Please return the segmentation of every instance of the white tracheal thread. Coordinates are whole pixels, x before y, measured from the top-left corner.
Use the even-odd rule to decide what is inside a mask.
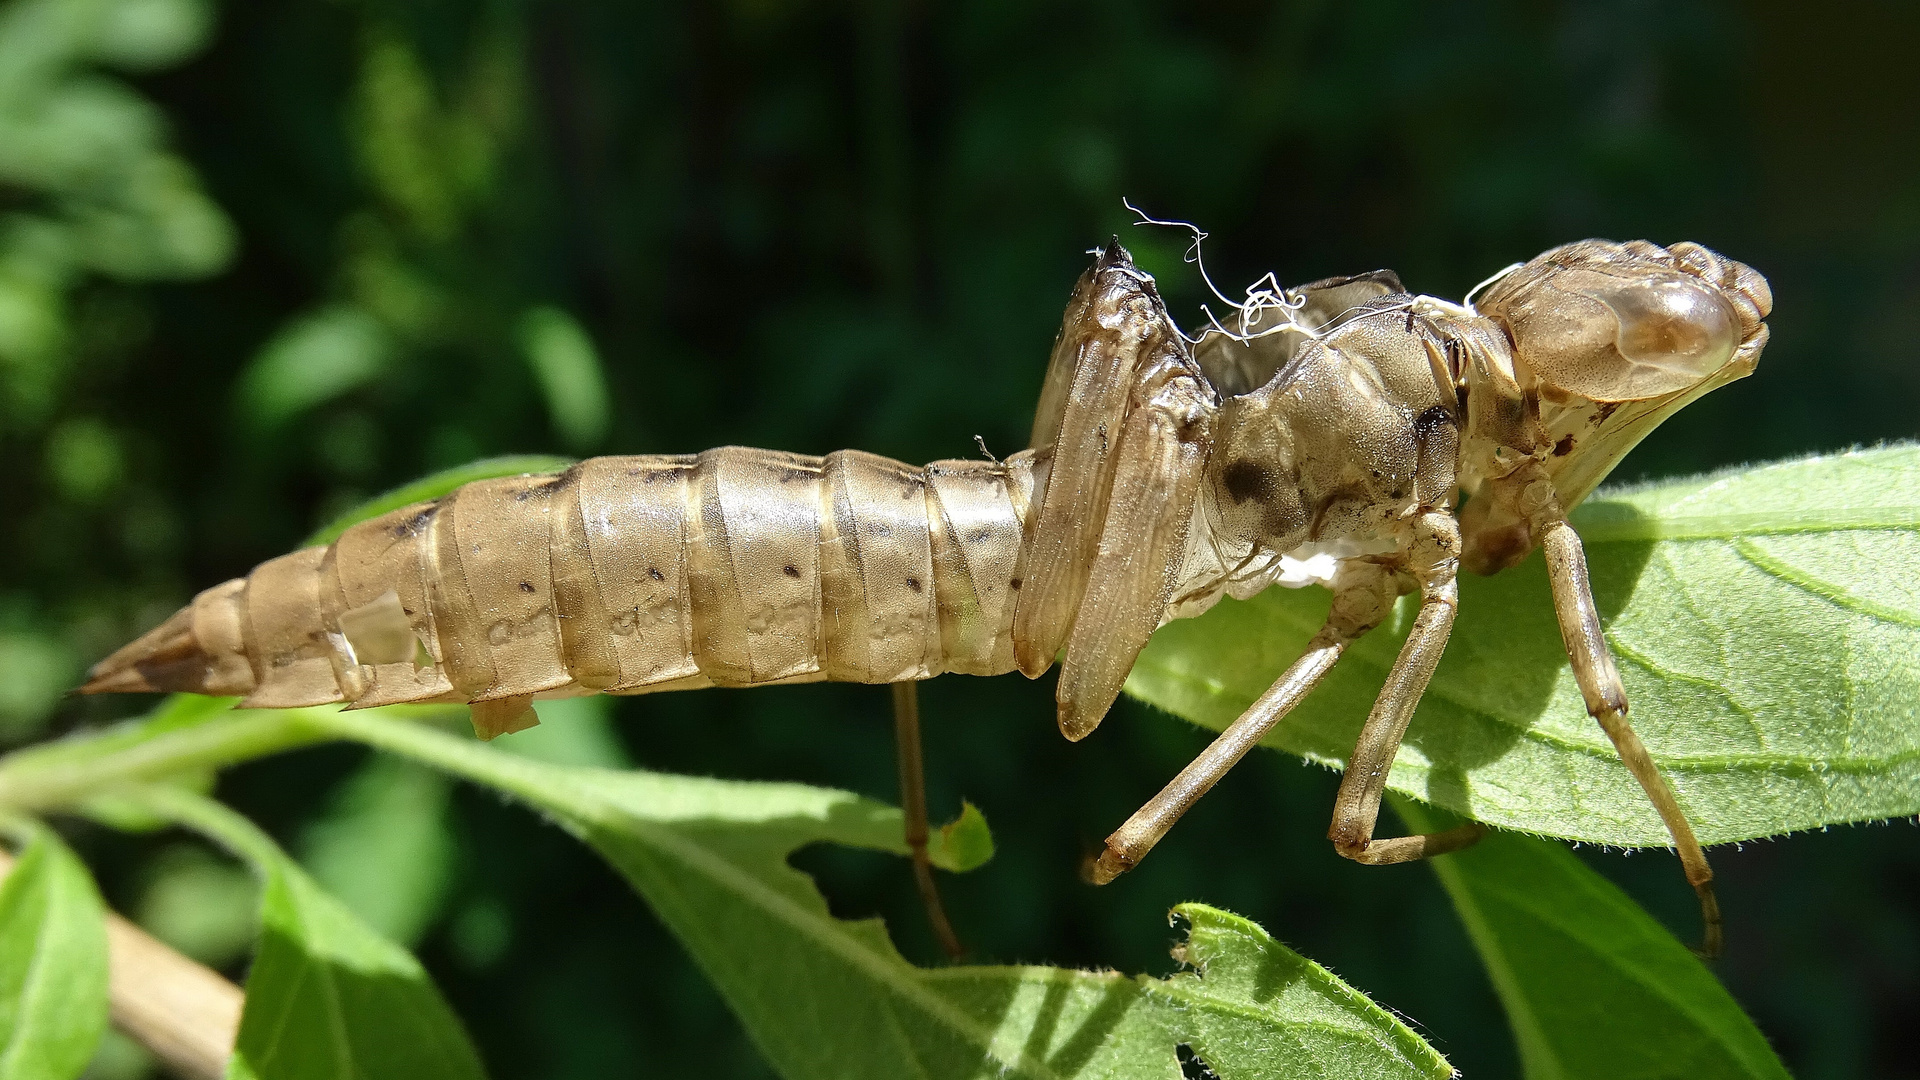
[[[1228,297],[1216,286],[1204,264],[1202,242],[1210,235],[1190,222],[1153,218],[1123,198],[1123,206],[1138,217],[1135,224],[1186,229],[1192,234],[1192,242],[1183,256],[1184,261],[1196,266],[1203,282],[1215,298],[1236,312],[1239,329],[1233,330],[1221,324],[1209,307],[1202,303],[1201,309],[1213,331],[1243,344],[1275,334],[1291,331],[1310,338],[1319,338],[1319,331],[1296,320],[1294,316],[1306,303],[1306,297],[1282,287],[1271,271],[1246,287],[1246,300],[1236,301]],[[1272,312],[1285,313],[1281,322],[1254,330],[1266,315]],[[1198,344],[1202,338],[1177,330],[1191,344]]]

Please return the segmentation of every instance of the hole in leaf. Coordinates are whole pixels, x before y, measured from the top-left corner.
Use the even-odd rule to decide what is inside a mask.
[[[1222,1080],[1219,1076],[1205,1060],[1187,1043],[1176,1044],[1175,1056],[1180,1068],[1183,1080]]]

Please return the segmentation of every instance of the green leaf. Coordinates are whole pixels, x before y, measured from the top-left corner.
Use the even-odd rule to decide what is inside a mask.
[[[1197,904],[1176,909],[1192,928],[1180,955],[1192,968],[1165,980],[1031,966],[913,967],[897,953],[879,921],[834,919],[811,880],[786,862],[794,849],[822,841],[904,854],[900,811],[850,794],[793,784],[754,783],[550,765],[408,724],[393,723],[368,710],[332,714],[334,731],[498,788],[545,812],[593,846],[640,891],[721,990],[774,1067],[786,1077],[1179,1077],[1175,1048],[1182,1043],[1234,1080],[1265,1077],[1446,1077],[1452,1073],[1443,1058],[1397,1019],[1244,919]]]
[[[353,524],[414,503],[435,499],[467,483],[490,478],[559,471],[572,464],[572,459],[547,455],[510,455],[479,460],[447,469],[393,489],[364,503],[330,523],[307,538],[305,547],[331,543]]]
[[[1920,447],[1908,445],[1790,462],[1605,494],[1573,518],[1587,543],[1595,592],[1633,707],[1632,722],[1670,778],[1702,841],[1715,843],[1920,812],[1920,530]],[[1390,775],[1394,789],[1503,828],[1616,845],[1665,845],[1669,839],[1656,815],[1580,702],[1554,620],[1539,554],[1500,575],[1461,581],[1459,623]],[[1275,588],[1246,603],[1227,601],[1202,618],[1171,623],[1154,635],[1127,684],[1134,695],[1212,729],[1230,723],[1298,654],[1327,611],[1327,592]],[[1358,642],[1319,689],[1268,737],[1265,744],[1335,766],[1343,762],[1408,627],[1405,600],[1397,619]]]
[[[364,309],[353,305],[335,305],[296,319],[272,338],[251,362],[239,381],[235,405],[250,431],[269,434],[302,413],[377,379],[389,365],[396,347],[385,327]]]
[[[403,948],[376,933],[320,887],[270,839],[247,820],[220,804],[178,788],[144,787],[128,796],[145,798],[153,810],[209,836],[246,859],[264,879],[260,911],[261,934],[246,984],[246,998],[229,1080],[471,1080],[485,1073],[462,1027],[415,958]]]
[[[71,687],[82,667],[72,647],[53,634],[0,630],[0,739],[10,744],[37,734]]]
[[[91,49],[101,62],[135,70],[153,70],[179,63],[198,51],[211,35],[213,12],[206,0],[125,0],[102,6]]]
[[[454,850],[446,819],[451,783],[442,773],[381,754],[370,759],[343,782],[323,816],[308,829],[299,848],[302,862],[321,886],[382,935],[407,946],[415,946],[441,910],[451,881]]]
[[[1470,849],[1430,860],[1479,952],[1506,1010],[1528,1080],[1616,1080],[1683,1076],[1693,1080],[1785,1080],[1788,1074],[1752,1022],[1706,966],[1628,897],[1559,844],[1494,831]],[[1451,817],[1397,796],[1392,803],[1411,832],[1428,832],[1456,823]]]
[[[944,860],[936,860],[936,864],[954,872],[965,872],[978,868],[992,859],[995,850],[992,836],[984,815],[970,802],[963,800],[961,814],[955,820],[940,827],[937,837],[932,838]]]
[[[521,348],[545,396],[553,428],[568,449],[587,450],[603,441],[611,424],[612,406],[597,350],[584,327],[568,313],[551,305],[528,309],[519,320],[518,335]]]
[[[141,927],[185,955],[214,969],[224,969],[245,958],[258,936],[258,882],[246,868],[193,840],[174,841],[155,853],[141,872],[142,886],[130,912]],[[173,824],[147,811],[145,815],[169,827]],[[98,818],[90,805],[88,815]]]
[[[107,1026],[107,953],[103,904],[85,866],[49,829],[27,824],[30,840],[0,885],[0,1080],[66,1080],[83,1072]]]
[[[179,694],[171,695],[145,717],[85,736],[39,743],[0,757],[0,803],[19,810],[62,808],[86,802],[88,811],[120,828],[154,828],[153,816],[120,797],[114,786],[125,782],[169,782],[191,787],[208,784],[214,768],[325,739],[320,730],[299,724],[300,711],[232,710],[234,699]]]

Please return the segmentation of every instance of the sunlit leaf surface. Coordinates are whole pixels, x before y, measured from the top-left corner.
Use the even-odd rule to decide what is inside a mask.
[[[1573,517],[1588,546],[1596,597],[1632,703],[1632,722],[1670,777],[1702,840],[1711,843],[1920,812],[1920,495],[1920,447],[1900,446],[1774,465],[1601,495]],[[1391,773],[1391,787],[1504,828],[1626,846],[1667,843],[1660,821],[1581,704],[1554,622],[1542,559],[1536,556],[1492,578],[1462,580],[1458,626]],[[1171,623],[1155,634],[1127,685],[1133,695],[1211,728],[1229,724],[1298,653],[1326,613],[1328,593],[1275,588],[1246,603],[1227,601],[1201,619]],[[1404,600],[1398,619],[1359,642],[1319,690],[1269,736],[1267,745],[1333,764],[1343,761],[1408,627]]]
[[[1628,1080],[1657,1077],[1686,1077],[1690,1080],[1785,1080],[1787,1073],[1759,1031],[1709,969],[1635,903],[1560,844],[1496,831],[1470,849],[1431,861],[1482,958],[1512,1026],[1525,1074],[1531,1080]],[[1411,831],[1429,831],[1452,824],[1430,808],[1397,798],[1394,806]]]
[[[1179,954],[1189,967],[1167,979],[1031,966],[913,967],[898,954],[879,921],[834,919],[811,880],[785,861],[800,846],[823,841],[903,853],[900,811],[847,793],[792,784],[752,783],[551,765],[362,712],[332,714],[334,730],[498,788],[552,815],[603,854],[643,895],[719,987],[769,1060],[786,1077],[1179,1077],[1178,1046],[1230,1077],[1446,1077],[1452,1072],[1442,1058],[1396,1018],[1243,918],[1197,904],[1175,911],[1191,927]],[[937,864],[969,861],[980,840],[976,823],[935,849]]]
[[[229,1078],[238,1080],[477,1080],[485,1074],[462,1027],[413,955],[371,929],[316,882],[254,825],[220,804],[178,789],[153,787],[140,792],[154,811],[208,834],[246,859],[264,878],[260,910],[261,934],[246,982],[246,1000]]]
[[[107,950],[102,903],[86,867],[49,830],[32,825],[30,840],[0,885],[0,1078],[7,1080],[66,1080],[81,1074],[105,1030],[107,1019]]]

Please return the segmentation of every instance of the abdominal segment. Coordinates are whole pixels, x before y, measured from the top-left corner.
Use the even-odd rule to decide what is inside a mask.
[[[937,462],[922,468],[851,450],[820,458],[728,446],[693,456],[597,457],[562,474],[486,480],[355,525],[330,546],[309,548],[262,564],[249,575],[209,589],[165,624],[95,666],[88,692],[170,690],[244,696],[243,707],[299,707],[345,701],[356,707],[420,701],[502,702],[603,691],[616,693],[825,680],[883,683],[953,671],[990,675],[1013,669],[1012,628],[1032,485],[1030,460]]]

